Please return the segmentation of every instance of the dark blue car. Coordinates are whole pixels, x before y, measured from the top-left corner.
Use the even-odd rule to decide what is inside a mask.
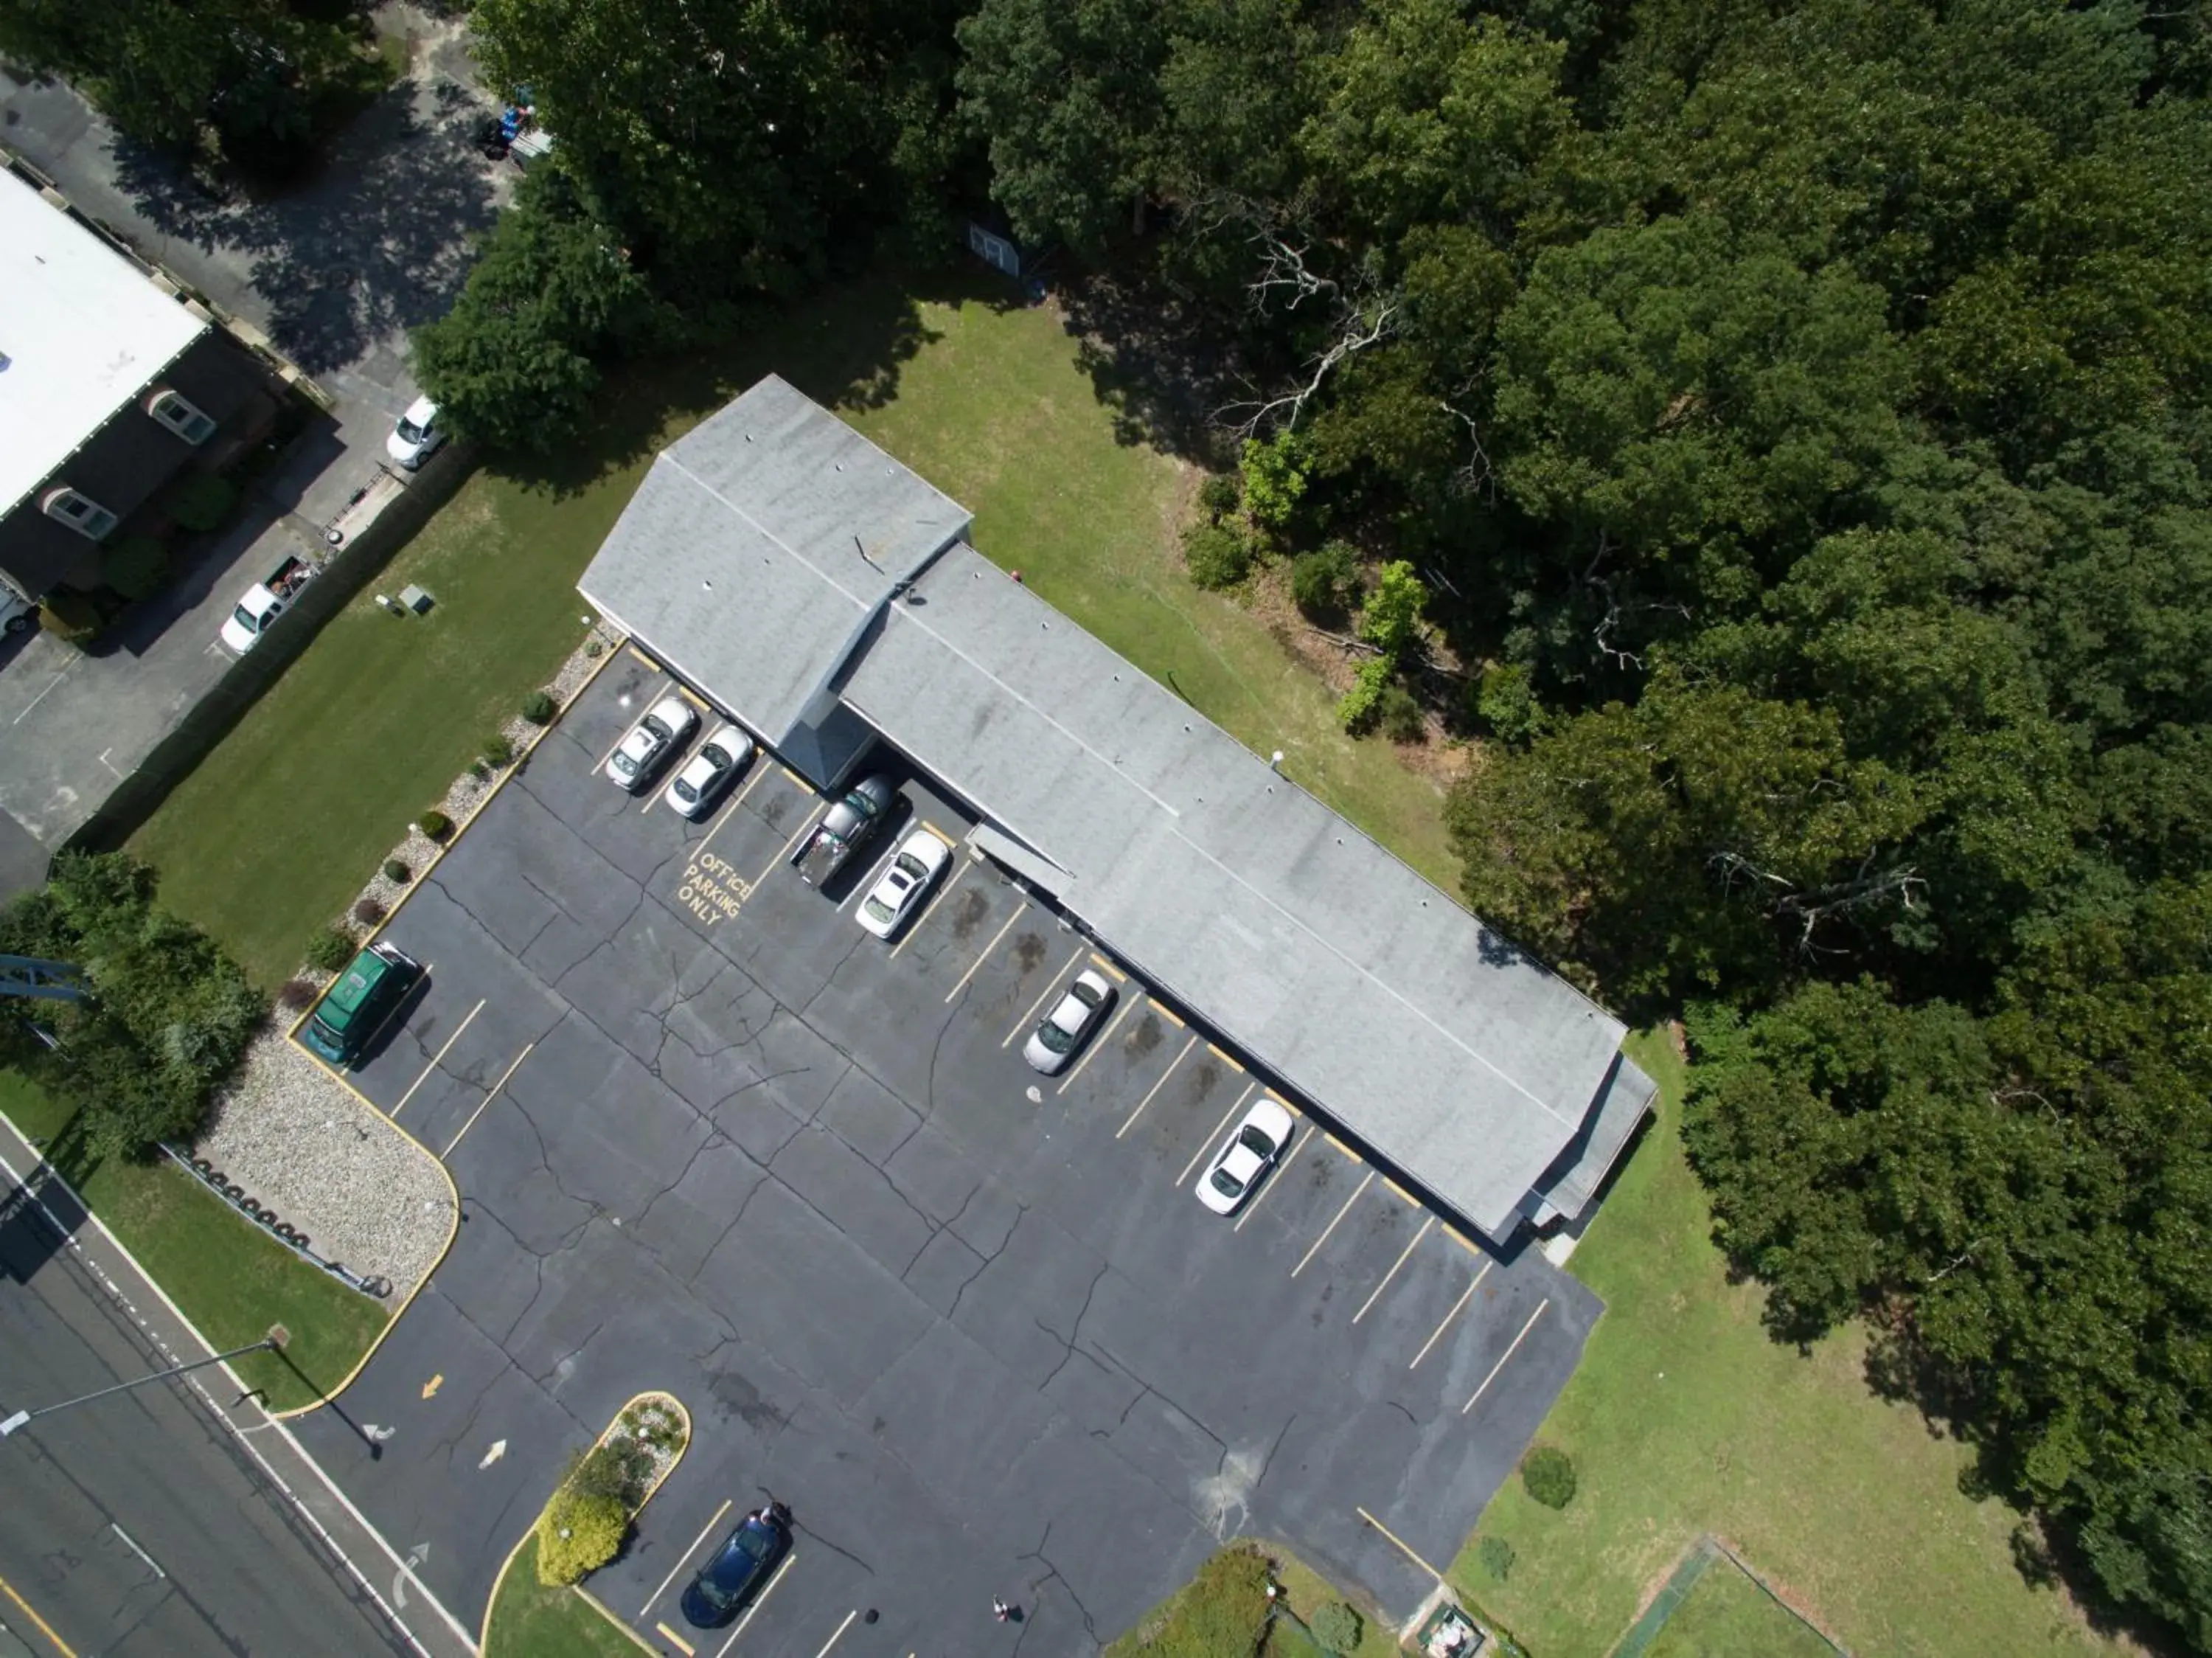
[[[706,1630],[722,1627],[732,1621],[773,1571],[788,1545],[788,1531],[778,1515],[757,1512],[749,1515],[696,1576],[680,1600],[683,1615],[692,1626]]]

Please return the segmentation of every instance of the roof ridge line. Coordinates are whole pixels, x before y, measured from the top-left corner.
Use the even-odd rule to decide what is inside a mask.
[[[878,601],[863,597],[787,541],[768,528],[764,524],[685,465],[676,454],[673,445],[661,450],[655,462],[666,461],[691,483],[757,531],[764,539],[864,611],[874,610]]]

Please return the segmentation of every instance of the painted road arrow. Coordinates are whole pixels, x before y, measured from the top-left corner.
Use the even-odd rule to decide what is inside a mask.
[[[428,1560],[431,1547],[426,1543],[419,1543],[409,1551],[400,1569],[395,1574],[392,1587],[392,1600],[395,1609],[403,1609],[408,1605],[404,1585],[409,1579],[414,1576],[415,1569]]]
[[[426,1401],[434,1398],[441,1388],[443,1379],[441,1373],[434,1375],[422,1387],[421,1398]]]
[[[480,1470],[488,1469],[502,1458],[506,1453],[507,1442],[502,1439],[493,1442],[478,1465]]]

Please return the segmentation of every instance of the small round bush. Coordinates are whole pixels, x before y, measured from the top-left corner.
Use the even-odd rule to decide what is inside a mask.
[[[1508,1579],[1515,1557],[1515,1550],[1504,1538],[1486,1535],[1478,1546],[1478,1556],[1483,1569],[1493,1580],[1503,1582]]]
[[[1540,733],[1546,722],[1545,711],[1536,697],[1527,668],[1518,663],[1498,663],[1486,667],[1475,686],[1472,710],[1488,734],[1506,743],[1516,746],[1527,744]]]
[[[1247,537],[1233,526],[1208,522],[1194,525],[1183,533],[1182,547],[1191,580],[1200,588],[1213,590],[1229,588],[1245,579],[1251,564],[1251,546]]]
[[[388,912],[386,905],[373,897],[363,897],[356,901],[350,912],[353,919],[356,923],[365,927],[372,927],[383,921]]]
[[[427,837],[435,842],[442,842],[452,831],[453,824],[448,815],[441,809],[431,808],[422,814],[416,826]]]
[[[584,1493],[565,1489],[556,1495],[540,1518],[538,1528],[539,1577],[547,1588],[574,1585],[591,1571],[610,1562],[620,1551],[629,1522],[620,1498],[597,1493]]]
[[[175,523],[188,531],[204,532],[216,528],[228,517],[239,497],[237,487],[223,477],[202,473],[188,479],[176,487],[167,503],[167,512]]]
[[[604,653],[604,643],[595,637],[586,641],[584,647],[584,653],[587,659],[595,659]]]
[[[306,960],[310,966],[326,972],[338,972],[353,960],[358,948],[356,938],[349,932],[335,926],[320,929],[310,940],[306,951]]]
[[[544,726],[551,722],[556,710],[556,705],[552,697],[542,690],[532,693],[524,699],[520,710],[523,718],[534,725]]]
[[[1564,1509],[1571,1501],[1577,1491],[1577,1474],[1572,1460],[1565,1453],[1555,1448],[1547,1447],[1533,1450],[1523,1460],[1520,1469],[1525,1490],[1534,1501],[1554,1509]]]
[[[411,879],[412,872],[405,863],[397,857],[387,860],[382,867],[382,871],[386,879],[395,883],[404,884]]]
[[[287,981],[279,990],[276,998],[278,1005],[284,1009],[295,1012],[304,1009],[313,1003],[318,995],[317,986],[311,981],[303,978],[295,978]]]
[[[514,746],[503,732],[495,732],[486,738],[483,746],[482,757],[486,764],[495,768],[502,767],[510,763],[514,756]]]
[[[1218,520],[1238,510],[1241,504],[1241,490],[1238,479],[1231,475],[1209,474],[1200,485],[1197,497],[1200,507],[1210,520]]]
[[[1316,1641],[1328,1652],[1346,1658],[1358,1648],[1362,1630],[1362,1619],[1356,1610],[1344,1602],[1328,1602],[1316,1610],[1308,1625]]]
[[[1409,743],[1422,741],[1427,730],[1420,703],[1404,687],[1393,684],[1383,688],[1376,711],[1376,724],[1385,736],[1393,742]]]
[[[1322,547],[1297,555],[1291,562],[1291,576],[1292,597],[1302,610],[1311,615],[1336,615],[1346,611],[1358,584],[1359,562],[1357,551],[1343,540],[1332,540]]]
[[[171,568],[170,552],[165,543],[150,536],[133,534],[103,550],[100,561],[100,580],[127,600],[144,599],[160,589],[168,579]]]

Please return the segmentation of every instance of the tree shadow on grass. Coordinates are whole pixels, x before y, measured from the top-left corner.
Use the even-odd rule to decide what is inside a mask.
[[[1243,394],[1245,379],[1238,341],[1219,318],[1133,260],[1123,271],[1073,274],[1054,290],[1069,333],[1079,340],[1079,364],[1101,401],[1114,411],[1116,440],[1126,445],[1143,444],[1217,470],[1232,462],[1237,445],[1215,412]]]

